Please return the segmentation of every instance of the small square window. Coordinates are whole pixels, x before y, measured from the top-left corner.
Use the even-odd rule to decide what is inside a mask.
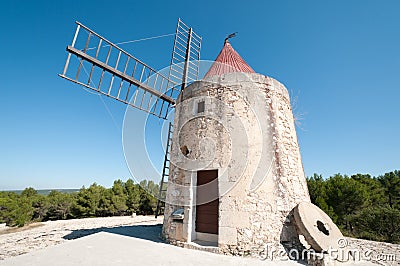
[[[197,103],[197,113],[203,113],[205,110],[205,102],[203,101],[201,101]]]

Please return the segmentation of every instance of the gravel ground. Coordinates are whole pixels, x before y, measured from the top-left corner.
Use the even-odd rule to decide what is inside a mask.
[[[59,244],[67,241],[100,232],[106,232],[135,237],[150,240],[157,242],[162,242],[159,237],[161,230],[162,217],[155,219],[154,216],[137,216],[133,217],[127,216],[115,217],[93,218],[78,219],[68,220],[50,221],[31,225],[28,227],[20,229],[6,229],[2,228],[0,232],[0,260],[16,256]]]

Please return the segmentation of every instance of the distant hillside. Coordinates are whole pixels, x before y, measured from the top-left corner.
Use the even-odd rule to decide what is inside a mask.
[[[43,195],[47,196],[51,191],[56,191],[69,194],[72,193],[77,192],[80,190],[78,189],[45,189],[41,190],[36,190],[39,195]],[[18,194],[19,195],[21,194],[23,190],[8,190],[3,192],[13,192]]]

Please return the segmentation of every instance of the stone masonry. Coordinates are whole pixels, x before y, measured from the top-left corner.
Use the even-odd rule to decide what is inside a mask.
[[[244,254],[249,253],[256,248],[294,241],[297,237],[296,231],[290,217],[292,209],[301,201],[310,201],[299,149],[288,91],[283,85],[274,79],[260,74],[236,72],[212,77],[193,83],[184,90],[179,97],[175,112],[174,131],[171,150],[171,164],[164,219],[163,234],[169,242],[182,245],[197,240],[202,240],[195,227],[195,214],[196,202],[196,174],[198,170],[218,169],[219,214],[217,243],[219,252],[229,254]],[[172,212],[184,207],[184,221],[175,221],[171,217]],[[199,102],[204,102],[204,112],[198,112]]]

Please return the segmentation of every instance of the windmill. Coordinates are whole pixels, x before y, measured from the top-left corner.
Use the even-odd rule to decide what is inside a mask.
[[[78,22],[76,32],[71,45],[67,47],[68,57],[61,77],[159,118],[166,119],[169,112],[174,108],[174,125],[169,125],[167,142],[156,213],[164,207],[163,235],[169,243],[184,246],[196,244],[194,248],[199,249],[198,243],[208,243],[208,248],[216,252],[234,254],[251,254],[257,249],[272,245],[277,250],[301,246],[296,223],[307,240],[315,244],[315,234],[320,237],[318,241],[337,243],[337,234],[325,235],[322,229],[335,227],[328,216],[322,215],[320,211],[314,211],[319,220],[309,218],[302,210],[317,208],[311,204],[301,158],[288,90],[283,84],[272,78],[255,72],[233,48],[229,41],[236,33],[228,35],[221,51],[202,80],[198,80],[200,71],[200,52],[202,38],[179,19],[176,31],[171,62],[166,76]],[[77,58],[76,63],[71,63],[71,57]],[[166,178],[169,184],[165,190]]]
[[[179,18],[178,20],[175,35],[170,65],[168,71],[168,75],[159,72],[81,23],[76,21],[77,27],[71,44],[66,49],[68,54],[63,73],[58,75],[67,80],[82,86],[102,95],[109,97],[159,118],[166,119],[168,114],[176,103],[176,99],[181,91],[189,84],[197,80],[199,76],[200,60],[200,53],[202,37],[197,34]],[[171,144],[173,126],[170,122],[168,133],[167,142],[161,179],[156,212],[156,218],[164,204],[167,180],[169,173],[169,151]],[[78,60],[70,61],[74,56]]]

